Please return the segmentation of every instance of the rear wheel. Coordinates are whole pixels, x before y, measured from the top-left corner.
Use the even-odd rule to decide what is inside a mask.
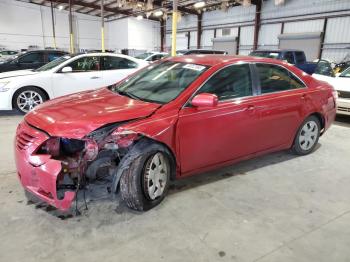
[[[13,104],[15,109],[16,109],[23,114],[25,114],[32,110],[37,105],[41,104],[47,100],[47,96],[45,95],[43,91],[38,88],[34,87],[25,87],[16,91],[13,98]]]
[[[150,209],[159,204],[164,198],[168,190],[171,172],[173,172],[171,162],[171,154],[165,147],[157,143],[146,140],[137,143],[121,161],[119,171],[121,172],[120,187],[120,191],[122,199],[130,208],[141,211],[145,211]]]
[[[296,136],[294,141],[293,148],[294,153],[298,154],[299,155],[304,155],[308,154],[312,152],[316,146],[318,142],[320,134],[320,122],[318,118],[314,116],[309,116],[301,125]]]

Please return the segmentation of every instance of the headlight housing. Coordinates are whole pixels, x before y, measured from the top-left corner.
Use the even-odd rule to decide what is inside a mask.
[[[9,90],[11,88],[5,86],[10,82],[8,81],[6,82],[0,82],[0,92],[5,92]]]

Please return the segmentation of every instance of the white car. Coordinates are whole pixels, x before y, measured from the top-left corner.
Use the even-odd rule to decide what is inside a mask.
[[[339,114],[350,115],[350,67],[349,67],[341,73],[336,75],[335,77],[329,76],[330,75],[320,74],[314,73],[313,76],[317,79],[325,81],[332,85],[337,92],[338,93],[337,106],[337,113]]]
[[[144,60],[149,62],[153,62],[159,60],[168,56],[169,56],[169,54],[164,52],[147,52],[139,55],[135,56],[135,58]]]
[[[113,84],[119,81],[138,70],[148,65],[148,62],[124,55],[107,53],[93,53],[89,54],[67,55],[59,58],[35,70],[22,70],[3,73],[0,73],[0,110],[7,110],[16,109],[23,113],[26,113],[31,110],[37,105],[42,103],[47,100],[69,94],[92,89],[95,89]]]

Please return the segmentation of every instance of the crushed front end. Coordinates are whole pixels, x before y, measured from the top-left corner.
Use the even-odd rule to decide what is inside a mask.
[[[92,132],[83,138],[56,137],[48,134],[44,131],[38,129],[24,121],[17,128],[15,140],[15,158],[18,176],[25,190],[34,195],[41,200],[62,211],[68,211],[77,195],[79,189],[85,188],[86,184],[96,179],[100,176],[112,176],[116,174],[116,170],[121,158],[126,154],[130,145],[137,139],[137,135],[131,132],[122,131],[118,129],[119,124],[114,124],[108,125]]]

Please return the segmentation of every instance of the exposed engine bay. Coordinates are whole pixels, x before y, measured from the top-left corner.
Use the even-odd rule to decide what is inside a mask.
[[[121,160],[128,152],[131,145],[142,136],[136,133],[119,129],[119,126],[124,123],[115,123],[106,125],[92,132],[82,139],[73,139],[61,137],[51,137],[42,144],[36,152],[37,155],[50,155],[52,159],[60,161],[62,169],[57,178],[56,186],[57,198],[61,200],[65,197],[65,192],[75,192],[76,208],[76,212],[79,212],[77,208],[77,199],[79,190],[84,190],[88,184],[100,179],[109,177],[111,182],[109,189],[114,192],[116,192],[119,180],[117,176],[117,168]],[[84,192],[84,200],[86,206],[85,195],[85,190]]]

